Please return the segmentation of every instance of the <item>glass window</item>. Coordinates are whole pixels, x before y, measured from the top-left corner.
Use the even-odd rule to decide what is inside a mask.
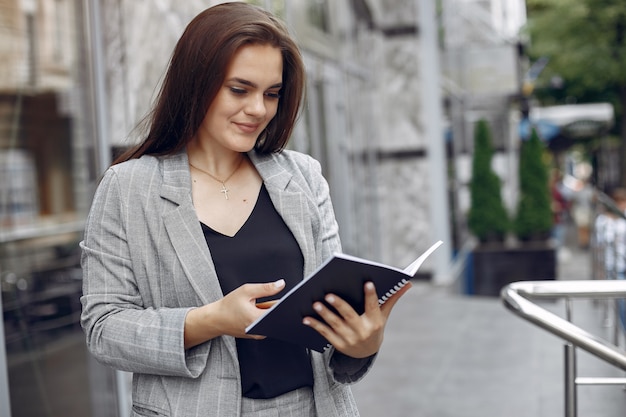
[[[86,58],[79,53],[86,50],[82,3],[57,0],[53,2],[8,1],[0,4],[0,125],[0,282],[3,332],[0,336],[4,349],[0,349],[0,390],[7,390],[12,417],[47,416],[92,416],[90,362],[79,320],[81,308],[82,275],[78,243],[82,236],[84,219],[95,179],[92,166],[93,144],[89,121]],[[0,392],[0,401],[4,402],[6,392]],[[0,407],[0,415],[6,410]]]

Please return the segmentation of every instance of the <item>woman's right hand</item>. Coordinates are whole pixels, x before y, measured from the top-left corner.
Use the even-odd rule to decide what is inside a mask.
[[[249,335],[245,333],[245,328],[265,313],[265,309],[256,305],[256,299],[275,295],[284,288],[285,283],[282,279],[274,282],[258,284],[245,284],[234,290],[218,301],[190,310],[186,316],[184,333],[185,349],[198,345],[216,337],[227,335],[242,338],[261,339],[265,336]]]

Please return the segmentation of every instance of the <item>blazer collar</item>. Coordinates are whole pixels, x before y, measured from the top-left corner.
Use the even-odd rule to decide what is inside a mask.
[[[276,190],[286,190],[293,175],[277,162],[273,154],[265,155],[257,154],[256,152],[252,151],[247,154],[262,178],[267,188],[272,188]]]
[[[161,166],[163,178],[163,184],[161,188],[161,197],[173,203],[162,211],[162,218],[168,235],[179,260],[191,284],[204,304],[214,301],[222,297],[221,288],[217,279],[206,279],[211,275],[217,278],[215,268],[210,256],[202,230],[201,226],[194,208],[191,193],[191,179],[188,162],[187,154],[184,150],[176,154],[161,158]]]
[[[191,178],[189,168],[188,157],[185,149],[173,155],[162,158],[163,182],[163,186],[161,192],[162,197],[178,205],[182,205],[187,201],[191,202]]]
[[[164,158],[162,163],[163,171],[163,187],[161,193],[162,197],[180,205],[191,195],[191,180],[189,168],[188,156],[185,149],[175,154]],[[255,167],[261,176],[266,186],[278,190],[286,190],[293,175],[282,167],[275,159],[273,155],[262,155],[258,154],[254,151],[249,151],[248,156]]]
[[[284,168],[283,164],[278,162],[278,156],[273,154],[265,155],[250,153],[249,157],[262,177],[274,206],[292,233],[300,248],[304,258],[304,267],[305,275],[310,274],[317,266],[319,261],[315,247],[315,241],[312,224],[314,220],[309,208],[308,195],[293,178],[293,174]]]

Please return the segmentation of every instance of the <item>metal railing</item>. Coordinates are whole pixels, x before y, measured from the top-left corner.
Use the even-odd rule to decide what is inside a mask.
[[[590,333],[575,325],[571,321],[571,299],[592,299],[615,300],[626,297],[626,280],[583,280],[581,281],[529,281],[512,283],[502,288],[501,297],[505,306],[519,316],[568,342],[565,346],[565,391],[565,417],[577,417],[577,396],[576,389],[578,385],[626,385],[626,378],[578,378],[576,367],[576,348],[580,348],[614,366],[626,371],[626,352],[618,346]],[[566,319],[562,318],[532,302],[530,299],[542,299],[547,300],[564,299],[566,303]]]

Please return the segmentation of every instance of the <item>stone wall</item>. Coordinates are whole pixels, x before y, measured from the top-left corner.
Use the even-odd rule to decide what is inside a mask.
[[[109,1],[102,2],[102,18],[108,93],[111,143],[118,146],[127,146],[133,142],[133,130],[141,119],[147,114],[156,95],[170,57],[176,43],[188,23],[201,11],[219,1],[187,0],[183,1],[171,0],[147,1],[120,0],[115,2]]]
[[[24,37],[25,27],[22,14],[17,0],[0,0],[0,89],[5,90],[12,90],[16,84],[25,82],[26,68],[26,51],[24,47]]]
[[[377,186],[380,222],[382,231],[380,248],[382,260],[403,267],[412,261],[415,255],[427,249],[434,240],[431,220],[429,198],[431,194],[428,168],[429,164],[426,139],[423,128],[424,122],[422,108],[426,105],[440,105],[440,103],[422,103],[420,93],[422,83],[420,69],[419,42],[418,18],[415,1],[397,0],[379,0],[373,10],[382,35],[381,54],[384,58],[379,65],[380,81],[378,85],[379,103],[380,140],[377,144],[379,159]],[[420,272],[428,272],[432,267],[428,259]]]

